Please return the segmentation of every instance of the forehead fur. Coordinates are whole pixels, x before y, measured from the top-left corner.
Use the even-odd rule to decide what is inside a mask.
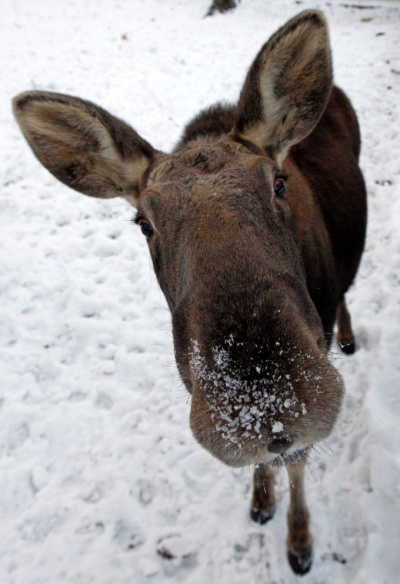
[[[149,174],[146,187],[150,187],[159,182],[174,181],[183,179],[187,182],[196,177],[205,178],[212,175],[231,174],[237,177],[243,177],[243,173],[263,164],[269,164],[273,167],[273,161],[264,155],[256,154],[242,144],[229,139],[225,139],[213,144],[202,144],[172,154],[158,156]]]

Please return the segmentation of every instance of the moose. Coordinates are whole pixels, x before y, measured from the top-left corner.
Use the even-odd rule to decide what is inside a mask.
[[[355,350],[355,341],[344,297],[357,272],[365,240],[367,205],[363,176],[359,168],[360,136],[356,115],[346,95],[333,84],[328,27],[323,12],[307,9],[288,21],[263,46],[251,66],[236,105],[217,104],[199,113],[186,127],[173,153],[159,152],[125,123],[100,107],[76,97],[44,91],[27,91],[14,98],[13,111],[24,135],[37,158],[58,180],[86,195],[103,198],[124,197],[138,210],[135,219],[147,241],[156,275],[171,312],[175,357],[180,376],[191,397],[190,426],[195,439],[220,461],[232,467],[255,466],[251,518],[262,525],[274,516],[274,467],[286,466],[290,487],[287,547],[288,560],[295,574],[305,574],[311,568],[313,556],[309,514],[304,495],[304,471],[312,445],[329,437],[340,412],[344,391],[343,379],[327,357],[336,322],[338,343],[347,354]]]

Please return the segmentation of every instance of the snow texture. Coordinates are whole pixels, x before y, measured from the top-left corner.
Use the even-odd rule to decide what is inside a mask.
[[[35,88],[73,94],[92,100],[128,122],[157,148],[167,150],[176,142],[185,123],[203,107],[219,100],[235,100],[252,59],[275,29],[305,7],[323,8],[330,24],[336,82],[348,93],[357,111],[363,135],[361,163],[369,192],[369,219],[366,249],[357,281],[347,296],[359,347],[352,357],[343,356],[334,345],[333,357],[344,378],[347,390],[342,415],[329,442],[317,448],[307,471],[307,499],[311,512],[315,551],[313,569],[302,581],[314,584],[394,584],[399,581],[400,565],[400,66],[400,1],[392,0],[337,2],[242,0],[234,11],[204,19],[211,0],[59,0],[3,0],[0,39],[2,59],[1,123],[0,390],[0,582],[4,584],[158,584],[171,582],[193,584],[289,584],[298,581],[287,563],[285,545],[288,494],[286,473],[278,476],[276,516],[266,526],[258,526],[249,519],[252,470],[226,468],[198,446],[189,432],[189,400],[179,381],[174,364],[169,312],[154,277],[144,236],[130,221],[133,212],[124,201],[89,199],[57,183],[33,156],[12,117],[10,103],[14,94]]]

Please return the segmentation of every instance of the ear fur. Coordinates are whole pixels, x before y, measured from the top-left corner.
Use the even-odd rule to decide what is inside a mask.
[[[242,90],[237,111],[238,116],[234,131],[235,137],[253,142],[280,165],[286,157],[291,146],[305,138],[317,124],[326,106],[332,87],[332,70],[328,29],[324,14],[317,10],[307,10],[294,17],[275,33],[262,48],[251,67]]]
[[[140,184],[145,172],[157,152],[128,125],[94,104],[75,97],[49,92],[33,91],[17,95],[13,101],[13,111],[24,135],[38,159],[55,177],[68,186],[90,196],[105,198],[120,196],[125,197],[134,205],[139,195]]]

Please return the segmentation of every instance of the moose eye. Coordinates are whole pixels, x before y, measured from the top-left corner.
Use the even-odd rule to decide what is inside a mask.
[[[286,197],[286,187],[285,182],[283,178],[279,178],[275,180],[274,187],[274,191],[276,195],[282,198]]]
[[[144,219],[140,219],[138,223],[140,227],[143,234],[148,239],[151,237],[154,232],[154,230],[152,226],[148,221]]]

